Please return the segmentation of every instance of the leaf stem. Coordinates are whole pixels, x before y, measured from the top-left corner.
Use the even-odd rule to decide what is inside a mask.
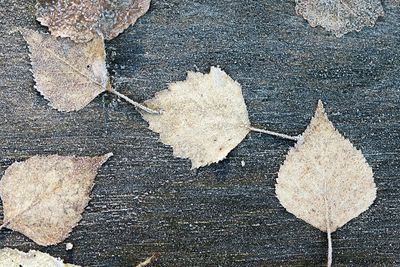
[[[285,139],[296,141],[298,141],[300,140],[300,136],[292,136],[280,133],[275,132],[273,131],[262,129],[250,126],[249,129],[250,130],[252,131],[266,134],[278,137]]]
[[[3,222],[0,226],[0,230],[8,226],[10,223],[9,221],[7,221]]]
[[[151,114],[155,114],[160,115],[161,113],[161,111],[154,110],[145,106],[144,105],[139,103],[135,101],[134,101],[123,94],[119,92],[112,88],[109,88],[107,91],[114,94],[123,99],[129,103],[135,106],[135,107],[140,109],[146,112]]]
[[[327,232],[328,244],[328,250],[327,263],[327,267],[331,267],[332,263],[332,257],[333,251],[332,246],[331,231],[328,226]]]
[[[327,267],[331,267],[332,263],[332,261],[333,255],[332,257],[333,252],[331,234],[331,230],[330,213],[330,209],[328,204],[328,200],[325,194],[324,199],[324,201],[326,213],[325,214],[326,228],[328,243],[327,263]],[[326,184],[326,180],[325,182],[325,191],[327,187]]]

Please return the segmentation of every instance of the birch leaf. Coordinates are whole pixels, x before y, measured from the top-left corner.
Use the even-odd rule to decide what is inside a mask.
[[[37,0],[37,19],[43,26],[48,26],[51,33],[57,37],[68,37],[77,42],[87,42],[95,38],[99,34],[103,35],[105,39],[110,40],[117,36],[132,24],[134,24],[138,18],[145,14],[149,8],[151,0],[79,0],[75,1],[55,0]]]
[[[62,260],[53,257],[48,254],[33,250],[32,250],[27,253],[22,252],[16,249],[5,248],[0,250],[0,267],[80,267],[77,265],[69,264],[65,264]]]
[[[160,139],[164,144],[172,145],[175,157],[188,158],[192,161],[192,168],[196,168],[220,161],[225,158],[227,154],[243,140],[249,132],[250,124],[246,107],[242,94],[241,86],[219,68],[212,67],[209,74],[189,72],[186,80],[170,84],[168,89],[160,92],[152,99],[145,102],[148,107],[157,110],[162,110],[162,115],[157,115],[142,113],[143,117],[149,124],[150,129],[160,134]]]
[[[82,109],[98,95],[110,87],[108,75],[106,68],[104,42],[102,38],[95,38],[90,42],[83,44],[77,44],[68,39],[64,39],[56,38],[48,34],[44,34],[25,29],[21,31],[29,46],[32,70],[36,85],[35,88],[43,95],[45,99],[49,100],[52,107],[60,111],[74,111]]]
[[[312,27],[321,26],[327,30],[333,32],[338,38],[349,32],[354,31],[359,31],[366,26],[373,26],[380,15],[383,16],[384,14],[383,8],[380,0],[345,0],[347,1],[339,0],[296,0],[296,10],[297,14],[301,15],[309,22]]]
[[[328,118],[320,101],[314,116],[298,144],[290,150],[284,163],[279,170],[276,187],[276,194],[282,205],[291,213],[324,232],[333,232],[369,208],[376,197],[376,189],[371,168],[367,163],[362,153],[358,150],[336,130]]]
[[[3,201],[4,221],[2,226],[22,233],[40,245],[46,246],[56,244],[64,240],[81,219],[81,215],[90,200],[89,195],[93,186],[97,170],[113,154],[110,153],[102,156],[92,157],[61,156],[57,155],[31,157],[25,161],[12,164],[6,171],[0,182],[0,195]]]

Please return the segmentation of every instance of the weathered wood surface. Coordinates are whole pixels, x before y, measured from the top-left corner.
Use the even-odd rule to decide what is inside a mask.
[[[16,247],[23,250],[36,249],[64,258],[68,262],[89,266],[130,266],[155,252],[162,253],[155,266],[319,266],[325,264],[326,240],[324,234],[286,212],[274,195],[274,185],[278,170],[292,142],[252,133],[222,162],[191,172],[189,160],[172,158],[172,149],[157,141],[157,135],[149,131],[141,117],[132,107],[111,95],[103,94],[81,111],[73,113],[60,113],[50,108],[45,100],[33,89],[26,44],[18,33],[9,33],[15,26],[46,30],[35,22],[34,1],[1,0],[0,7],[0,159],[1,173],[16,160],[22,160],[36,154],[95,155],[112,151],[115,155],[101,170],[88,207],[82,221],[67,240],[75,245],[73,251],[65,251],[65,243],[43,249],[20,234],[7,230],[0,231],[0,246]],[[186,70],[207,71],[211,65],[219,65],[241,83],[253,124],[289,134],[300,134],[309,122],[318,99],[323,99],[330,118],[340,131],[363,151],[374,172],[378,190],[378,198],[369,210],[333,234],[334,266],[395,266],[400,264],[400,33],[400,4],[396,1],[384,1],[385,17],[379,19],[376,26],[338,39],[318,28],[312,28],[294,12],[295,1],[249,0],[153,0],[149,13],[117,38],[107,43],[109,69],[118,90],[142,102],[165,88],[167,83],[184,79]]]

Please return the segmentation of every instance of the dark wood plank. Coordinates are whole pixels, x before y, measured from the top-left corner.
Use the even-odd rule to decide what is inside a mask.
[[[93,155],[112,151],[115,155],[101,170],[92,194],[93,199],[83,216],[83,220],[66,241],[75,244],[72,251],[65,251],[65,243],[43,249],[20,234],[7,230],[0,231],[0,245],[14,247],[24,250],[39,249],[76,264],[92,266],[130,266],[155,252],[162,253],[155,266],[318,266],[325,264],[326,238],[322,233],[286,212],[274,195],[274,185],[278,170],[292,142],[252,133],[220,163],[191,172],[189,160],[172,158],[172,149],[157,141],[157,135],[149,131],[141,117],[132,107],[110,95],[104,94],[95,99],[87,108],[75,113],[60,113],[50,108],[47,103],[33,88],[26,45],[20,35],[8,33],[15,26],[46,30],[35,22],[34,0],[2,0],[0,4],[0,165],[2,172],[16,160],[22,160],[36,154]],[[211,65],[219,65],[241,83],[253,124],[289,134],[301,134],[310,119],[318,99],[324,100],[330,118],[340,131],[362,150],[374,170],[378,191],[378,198],[369,210],[333,234],[334,266],[400,266],[400,163],[400,5],[394,1],[384,1],[385,17],[379,19],[376,26],[338,39],[319,28],[312,28],[294,12],[295,1],[249,0],[153,0],[150,12],[117,38],[107,43],[109,69],[118,90],[141,102],[166,87],[167,83],[184,79],[186,70],[207,71]]]

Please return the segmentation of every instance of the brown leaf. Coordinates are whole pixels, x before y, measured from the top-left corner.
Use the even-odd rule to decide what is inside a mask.
[[[113,153],[101,156],[91,157],[60,156],[56,155],[44,156],[34,156],[23,162],[16,162],[8,168],[0,182],[0,195],[3,201],[4,219],[3,226],[23,234],[39,244],[44,246],[56,244],[64,240],[81,219],[81,215],[90,200],[89,195],[93,186],[97,170]]]
[[[87,42],[95,38],[98,34],[103,35],[105,39],[110,40],[117,36],[132,24],[134,24],[138,18],[145,14],[149,8],[151,0],[79,0],[75,1],[55,0],[37,0],[37,19],[42,25],[47,26],[53,35],[59,37],[68,37],[77,42]]]
[[[31,250],[27,253],[22,252],[16,249],[4,248],[0,250],[0,267],[79,267],[78,265],[68,264],[64,264],[62,260],[53,257],[48,254],[39,251]]]
[[[384,15],[383,7],[380,0],[302,0],[298,0],[296,3],[296,10],[297,14],[301,15],[309,22],[312,27],[321,26],[327,30],[333,32],[338,38],[349,32],[354,31],[359,31],[366,26],[373,26],[378,17]]]
[[[160,134],[160,138],[163,143],[172,146],[175,157],[188,158],[192,161],[192,168],[196,168],[220,161],[245,138],[249,131],[250,124],[246,107],[242,94],[241,86],[219,68],[212,67],[209,74],[189,72],[186,80],[170,84],[169,89],[160,92],[152,99],[145,102],[147,106],[156,110],[162,110],[161,115],[142,113],[143,118],[148,121],[150,129]]]
[[[276,194],[282,205],[291,213],[324,232],[334,232],[349,221],[368,209],[376,197],[376,190],[372,170],[361,152],[357,149],[337,131],[329,120],[320,101],[315,114],[306,130],[302,136],[302,140],[293,148],[289,152],[284,163],[279,170],[276,187]]]
[[[46,99],[50,101],[50,105],[60,111],[73,111],[80,110],[93,100],[97,95],[103,92],[110,86],[105,61],[104,41],[100,38],[95,38],[91,42],[83,44],[77,44],[68,39],[56,38],[48,34],[44,34],[29,30],[20,30],[29,45],[30,55],[33,75],[36,83],[35,87]]]
[[[31,250],[27,253],[22,252],[16,249],[5,248],[0,250],[0,267],[79,267],[78,265],[68,264],[64,264],[62,260],[53,257],[48,254],[39,251]]]

